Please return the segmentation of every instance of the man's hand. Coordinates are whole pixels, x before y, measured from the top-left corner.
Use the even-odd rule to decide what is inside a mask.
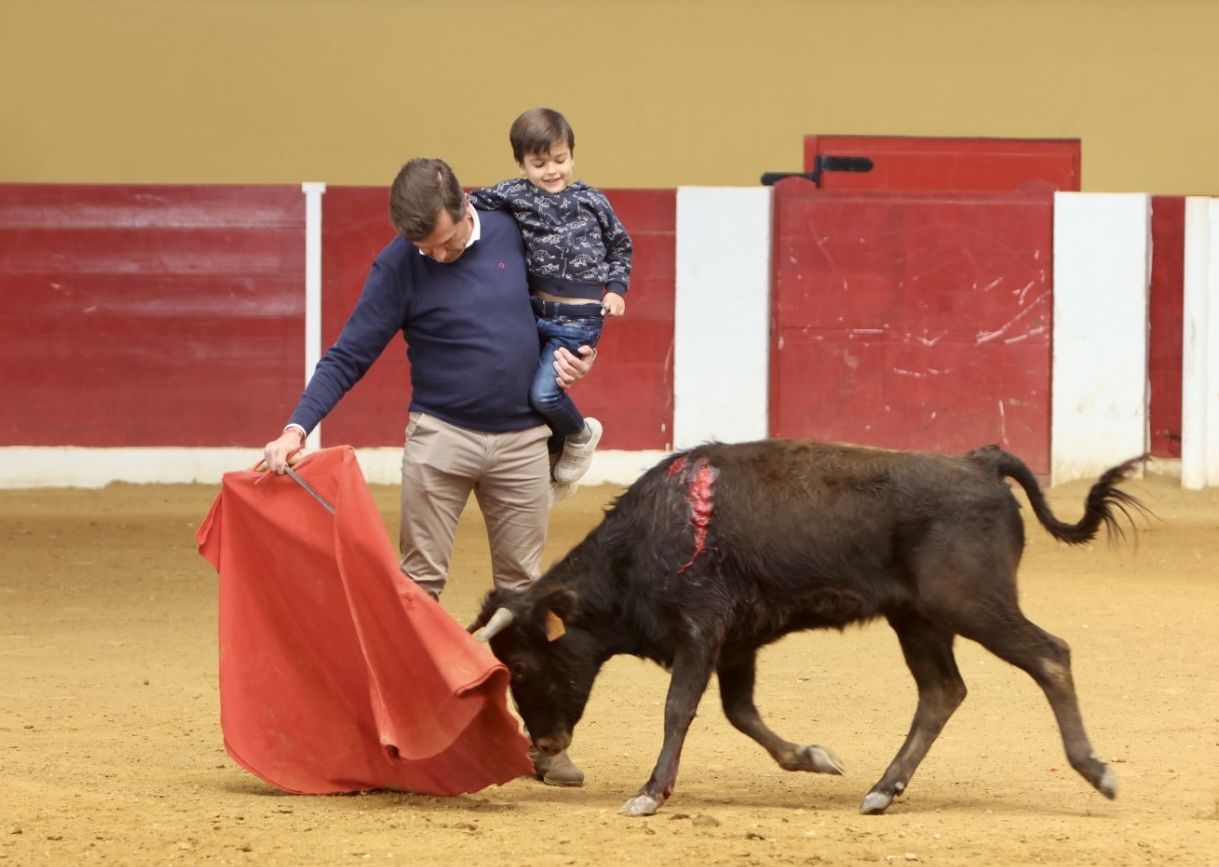
[[[264,450],[264,459],[267,469],[277,474],[283,474],[289,464],[288,460],[289,456],[303,448],[304,440],[300,431],[295,428],[286,428],[277,439],[267,444]]]
[[[563,347],[556,350],[553,365],[557,375],[557,381],[560,386],[565,389],[569,388],[585,376],[591,371],[596,355],[596,350],[586,345],[579,348],[579,356],[573,354]]]
[[[619,317],[624,315],[625,309],[625,302],[624,297],[616,293],[606,292],[602,299],[602,306],[603,316],[608,316]]]

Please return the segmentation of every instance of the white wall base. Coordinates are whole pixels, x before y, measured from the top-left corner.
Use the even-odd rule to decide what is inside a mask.
[[[581,481],[582,485],[612,484],[625,486],[630,484],[669,453],[662,451],[626,451],[602,450],[595,453],[591,468]],[[398,447],[357,450],[357,459],[368,482],[374,484],[398,484],[400,480],[402,449]]]
[[[78,487],[96,488],[115,482],[171,484],[176,483],[218,483],[222,474],[229,471],[251,469],[262,457],[257,449],[225,448],[120,448],[30,447],[0,447],[0,488]]]
[[[0,488],[11,489],[55,487],[98,488],[114,482],[145,484],[200,483],[217,485],[226,472],[252,469],[261,459],[261,453],[255,448],[87,448],[65,447],[0,447]],[[628,485],[666,455],[661,451],[607,451],[596,452],[592,466],[582,483]],[[400,481],[401,447],[357,450],[357,457],[368,483],[397,485]]]
[[[255,449],[149,449],[127,448],[99,449],[61,447],[2,447],[0,451],[0,489],[27,489],[52,487],[99,488],[114,482],[141,484],[219,484],[223,473],[251,469],[261,457]],[[598,452],[582,484],[628,486],[669,453],[661,451],[607,451]],[[400,477],[401,448],[358,449],[356,457],[369,484],[398,485]],[[1150,474],[1175,477],[1181,476],[1181,462],[1175,459],[1151,459],[1145,467]]]

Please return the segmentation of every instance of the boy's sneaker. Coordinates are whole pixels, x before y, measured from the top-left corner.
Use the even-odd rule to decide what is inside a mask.
[[[552,508],[556,502],[566,499],[573,495],[579,487],[577,483],[565,484],[551,483],[549,490],[550,496],[549,503]]]
[[[594,418],[585,417],[585,439],[580,442],[574,442],[572,437],[566,438],[562,454],[553,469],[552,474],[555,481],[560,485],[568,485],[579,481],[589,469],[594,452],[601,438],[603,430],[601,423]]]

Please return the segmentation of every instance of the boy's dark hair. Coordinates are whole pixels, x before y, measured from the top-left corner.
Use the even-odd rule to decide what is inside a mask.
[[[546,153],[557,143],[565,143],[574,154],[575,137],[573,129],[565,117],[557,111],[547,108],[534,108],[524,112],[516,118],[511,127],[509,136],[515,161],[521,163],[529,154]]]
[[[465,195],[456,176],[445,161],[434,158],[414,158],[404,164],[393,181],[390,189],[389,208],[391,223],[397,231],[411,241],[417,241],[430,235],[437,225],[441,211],[446,211],[455,223],[465,215],[466,203]]]

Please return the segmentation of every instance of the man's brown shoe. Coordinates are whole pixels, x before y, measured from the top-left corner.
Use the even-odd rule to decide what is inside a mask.
[[[570,759],[565,750],[554,756],[545,756],[535,750],[531,749],[530,754],[534,762],[536,778],[549,785],[569,787],[579,787],[583,785],[584,779],[584,773]]]

